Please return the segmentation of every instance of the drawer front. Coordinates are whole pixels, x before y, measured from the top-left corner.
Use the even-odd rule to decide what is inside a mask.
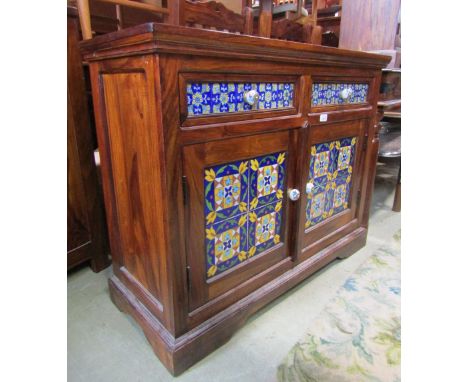
[[[312,86],[311,107],[331,106],[367,103],[369,88],[369,83],[320,82],[315,82]]]
[[[249,82],[244,83],[228,82],[194,82],[192,83],[187,83],[186,96],[187,94],[187,114],[189,117],[198,116],[205,116],[241,112],[248,112],[258,110],[278,110],[293,107],[294,83]],[[256,106],[251,105],[244,100],[244,94],[251,91],[258,92],[258,102]]]
[[[180,98],[181,120],[182,126],[190,126],[263,118],[280,115],[286,115],[296,113],[297,109],[296,95],[298,88],[298,77],[288,76],[220,74],[214,73],[201,74],[181,73],[180,78]]]

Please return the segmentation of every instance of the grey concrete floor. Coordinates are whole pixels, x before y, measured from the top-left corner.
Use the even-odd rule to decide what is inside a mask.
[[[276,381],[276,369],[291,348],[305,333],[312,319],[318,314],[346,280],[377,248],[383,245],[395,245],[394,235],[400,228],[400,214],[391,211],[395,178],[397,169],[386,166],[379,166],[372,206],[367,246],[345,260],[336,260],[252,316],[244,327],[236,333],[229,342],[215,351],[176,379],[181,382],[192,381],[244,381]],[[107,281],[112,272],[110,267],[97,275],[86,267],[68,275],[68,380],[73,381],[170,381],[174,379],[155,356],[142,331],[130,317],[122,313],[114,306],[109,297]]]

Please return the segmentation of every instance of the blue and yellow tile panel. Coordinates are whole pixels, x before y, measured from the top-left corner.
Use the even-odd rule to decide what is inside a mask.
[[[369,86],[368,84],[346,83],[314,83],[312,89],[312,106],[340,105],[345,104],[362,103],[366,102]],[[351,89],[352,93],[348,99],[343,99],[340,94],[343,89]]]
[[[244,102],[244,92],[252,90],[257,90],[259,94],[259,101],[256,110],[276,110],[293,107],[294,91],[294,83],[262,83],[248,82],[244,83],[222,82],[204,82],[202,83],[187,83],[186,91],[188,116],[203,116],[248,111],[253,110],[252,106]]]
[[[268,249],[279,243],[280,238],[286,159],[286,152],[280,152],[246,160],[219,165],[205,169],[204,191],[205,199],[204,205],[205,223],[206,270],[208,278],[215,276]]]
[[[312,192],[307,195],[306,218],[305,229],[311,227],[331,217],[348,208],[350,194],[352,174],[354,162],[356,142],[356,137],[350,137],[334,141],[313,145],[311,148],[311,156],[309,169],[308,182],[313,184]]]

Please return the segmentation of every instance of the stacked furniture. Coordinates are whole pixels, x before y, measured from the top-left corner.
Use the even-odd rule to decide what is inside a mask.
[[[376,116],[381,70],[390,60],[386,56],[335,49],[309,44],[187,27],[170,23],[183,14],[180,7],[173,15],[175,1],[168,3],[162,14],[169,20],[166,24],[149,23],[100,36],[81,43],[82,52],[89,63],[101,160],[104,193],[113,257],[113,275],[109,281],[111,297],[115,304],[138,322],[159,358],[173,374],[179,374],[228,340],[250,315],[334,259],[348,256],[365,245],[379,140]]]
[[[400,68],[400,62],[400,12],[401,0],[373,0],[370,4],[368,0],[354,0],[352,1],[346,1],[342,4],[339,46],[340,48],[361,50],[393,56],[388,68]]]
[[[317,0],[317,24],[322,27],[323,31],[322,40],[322,44],[328,46],[338,47],[339,42],[341,19],[342,0]]]
[[[398,164],[398,173],[396,183],[392,210],[396,212],[401,212],[401,69],[383,69],[378,106],[378,118],[382,127],[380,132],[379,163]]]
[[[76,13],[69,8],[67,18],[67,171],[67,269],[69,270],[85,262],[89,262],[93,271],[99,272],[110,264],[109,256],[109,248],[101,188],[98,183],[98,176],[94,160],[94,151],[96,147],[85,89],[85,78],[78,43],[79,39],[78,20]]]
[[[305,5],[303,0],[297,0],[286,3],[277,1],[265,0],[260,3],[260,26],[259,35],[262,36],[301,42],[316,44],[320,45],[322,40],[322,31],[321,27],[317,26],[316,17],[316,8],[315,11],[315,17],[304,17],[303,12],[308,13],[303,6]],[[268,29],[271,24],[271,30]]]

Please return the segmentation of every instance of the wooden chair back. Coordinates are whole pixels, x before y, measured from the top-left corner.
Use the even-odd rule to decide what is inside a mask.
[[[284,18],[285,19],[275,20],[272,23],[271,32],[270,36],[273,38],[315,44],[320,44],[322,31],[321,27],[316,26],[314,27],[312,23],[307,23],[303,25],[295,21]]]
[[[221,3],[214,1],[205,2],[189,0],[185,0],[184,7],[181,11],[180,21],[179,25],[184,25],[192,27],[200,27],[206,29],[212,29],[250,35],[253,33],[253,15],[251,7],[247,6],[243,8],[242,15],[236,13],[228,9]]]
[[[122,29],[122,21],[121,17],[122,11],[121,7],[127,7],[157,14],[163,16],[164,20],[169,20],[170,9],[167,7],[162,7],[151,4],[130,0],[96,0],[105,3],[115,4],[116,12],[118,23],[118,29]],[[91,17],[89,4],[89,0],[76,0],[79,16],[83,40],[91,39],[93,35],[92,34]]]
[[[163,19],[163,22],[175,25],[179,25],[226,31],[244,34],[253,34],[253,16],[251,7],[244,7],[242,16],[228,9],[222,4],[215,1],[204,2],[196,0],[162,0],[162,6],[158,6],[151,4],[133,0],[92,0],[99,2],[114,4],[116,8],[116,13],[118,21],[118,29],[122,29],[122,7],[137,9],[152,13]],[[89,4],[89,0],[76,0],[79,14],[83,40],[92,38],[91,18]]]

